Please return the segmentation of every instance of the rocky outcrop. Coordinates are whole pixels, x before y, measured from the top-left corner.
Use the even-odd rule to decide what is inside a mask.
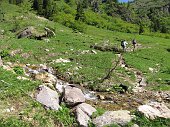
[[[103,115],[98,117],[93,120],[93,123],[98,127],[102,127],[108,125],[114,124],[123,126],[130,122],[131,121],[133,117],[131,116],[129,111],[125,110],[121,110],[117,111],[108,111],[103,114]]]
[[[17,34],[17,37],[18,39],[23,38],[32,38],[36,39],[41,40],[45,37],[50,37],[55,36],[55,32],[49,28],[45,27],[43,32],[39,32],[37,29],[32,26],[28,26],[28,27],[24,29]]]
[[[21,38],[27,38],[33,36],[33,35],[35,32],[35,28],[31,26],[30,26],[26,28],[19,33],[17,35],[18,39]]]
[[[142,105],[138,107],[139,112],[143,113],[147,118],[154,119],[158,117],[165,118],[170,118],[170,109],[163,103],[153,102],[151,102],[145,105]]]
[[[59,97],[57,92],[43,85],[39,87],[39,92],[36,96],[36,100],[47,107],[48,108],[55,110],[58,110],[60,108],[59,103]]]
[[[72,106],[76,105],[77,104],[85,102],[85,98],[83,93],[82,93],[81,89],[75,87],[67,86],[66,85],[64,92],[64,100],[67,105]]]

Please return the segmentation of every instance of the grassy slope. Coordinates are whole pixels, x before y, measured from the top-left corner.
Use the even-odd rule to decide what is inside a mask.
[[[79,54],[78,50],[82,51],[85,50],[91,50],[89,45],[96,43],[102,43],[108,40],[114,45],[119,46],[121,39],[125,39],[129,41],[135,37],[139,43],[146,48],[135,51],[134,53],[125,53],[123,54],[128,65],[138,69],[145,73],[149,82],[157,86],[151,86],[152,89],[160,90],[161,89],[166,90],[170,90],[170,88],[167,83],[170,78],[170,56],[168,50],[167,50],[170,45],[170,39],[140,35],[137,35],[110,31],[96,28],[91,26],[88,26],[86,34],[74,33],[69,29],[57,23],[52,22],[48,21],[44,21],[36,18],[34,14],[24,14],[26,18],[16,18],[16,16],[22,16],[21,10],[17,7],[13,5],[5,5],[3,6],[6,11],[5,22],[0,23],[0,29],[5,29],[4,38],[0,40],[0,50],[9,52],[15,49],[23,49],[22,53],[29,53],[32,55],[27,59],[23,58],[19,54],[13,57],[5,57],[2,59],[6,62],[7,61],[36,64],[41,63],[48,63],[52,66],[57,67],[63,73],[67,72],[69,68],[73,74],[72,78],[81,82],[86,82],[93,81],[97,80],[105,75],[106,71],[112,67],[112,61],[116,60],[115,54],[111,52],[103,52],[97,51],[97,55],[93,54]],[[1,90],[0,112],[1,115],[0,126],[9,126],[11,123],[14,126],[32,126],[30,125],[39,126],[44,126],[48,123],[50,126],[54,126],[54,124],[62,122],[66,126],[74,124],[74,120],[69,114],[69,110],[64,106],[63,110],[59,112],[47,111],[39,104],[30,98],[28,94],[35,90],[40,83],[41,82],[20,81],[16,79],[17,74],[13,74],[2,69],[0,69],[0,79],[12,85],[4,84],[1,80],[0,84]],[[30,39],[16,39],[15,34],[8,31],[12,29],[17,26],[18,30],[23,27],[32,25],[41,31],[44,26],[49,26],[55,28],[57,36],[50,39],[50,42],[41,41]],[[65,64],[50,64],[51,61],[60,57],[65,58],[73,58],[73,62]],[[160,65],[159,72],[152,74],[154,73],[149,72],[149,67],[155,68],[157,63]],[[15,112],[7,113],[3,113],[3,109],[11,108],[12,106],[16,109]],[[83,67],[77,71],[73,69],[77,66]],[[126,73],[126,71],[118,68],[120,72]],[[49,49],[50,51],[46,53],[45,49]],[[157,81],[160,77],[162,80]],[[9,117],[15,117],[13,118],[7,118]],[[52,56],[51,54],[56,54]]]

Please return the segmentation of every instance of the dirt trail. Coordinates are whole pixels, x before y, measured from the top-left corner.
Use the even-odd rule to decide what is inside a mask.
[[[126,70],[130,72],[133,72],[135,76],[136,79],[135,82],[130,81],[132,85],[133,83],[134,86],[133,91],[136,92],[144,92],[145,91],[144,87],[147,86],[146,80],[145,77],[144,77],[142,72],[134,68],[128,66],[125,61],[122,55],[122,54],[117,55],[120,57],[120,61],[119,65],[122,67],[126,67]]]

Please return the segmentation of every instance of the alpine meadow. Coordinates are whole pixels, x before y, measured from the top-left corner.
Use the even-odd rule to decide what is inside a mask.
[[[0,0],[0,127],[170,127],[170,0]]]

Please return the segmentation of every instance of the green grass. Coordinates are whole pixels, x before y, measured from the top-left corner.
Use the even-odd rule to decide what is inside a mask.
[[[0,24],[0,28],[3,28],[5,31],[5,38],[0,40],[0,49],[3,54],[7,56],[2,59],[5,61],[10,61],[15,62],[36,64],[43,63],[48,63],[52,66],[57,68],[64,76],[68,69],[72,71],[73,75],[68,77],[68,78],[77,82],[94,82],[105,76],[108,70],[113,66],[112,61],[116,61],[115,53],[109,52],[103,52],[97,51],[97,54],[80,54],[81,51],[86,50],[92,50],[89,46],[98,43],[103,43],[108,42],[120,48],[120,40],[125,39],[129,42],[134,38],[136,38],[138,43],[142,44],[143,49],[140,49],[133,53],[125,53],[124,57],[128,65],[138,69],[145,73],[146,73],[147,81],[152,84],[151,89],[155,89],[169,90],[169,85],[167,85],[167,80],[169,80],[169,74],[168,69],[170,68],[168,63],[170,62],[169,53],[167,50],[170,40],[168,39],[157,37],[127,33],[115,32],[97,28],[92,26],[87,26],[86,34],[82,33],[75,33],[70,29],[57,23],[50,21],[46,21],[38,19],[34,14],[30,13],[29,12],[25,18],[11,18],[14,17],[19,17],[22,15],[22,11],[17,7],[13,5],[9,5],[15,10],[12,13],[8,8],[4,8],[6,15],[6,20]],[[38,30],[42,31],[45,26],[49,26],[55,29],[56,33],[56,37],[50,38],[50,42],[41,41],[32,39],[16,39],[15,34],[9,31],[13,29],[18,24],[18,31],[23,28],[27,26],[33,26]],[[70,58],[74,60],[70,63],[64,64],[50,64],[52,60],[58,59],[59,58]],[[22,49],[22,53],[18,55],[11,57],[6,54],[17,49]],[[159,72],[153,74],[148,71],[149,67],[156,68],[156,64],[160,64]],[[129,74],[124,70],[120,71],[127,77]],[[28,58],[22,57],[23,53],[27,53],[29,56]],[[78,66],[81,66],[82,68],[76,71],[73,69]],[[119,79],[116,81],[122,82],[122,78],[117,77]],[[132,79],[134,82],[134,77],[132,73]],[[45,51],[45,49],[49,49],[49,52]],[[126,82],[127,85],[131,83]],[[162,81],[158,81],[159,78]],[[4,5],[3,7],[8,6]],[[113,83],[117,84],[118,82]]]
[[[166,39],[161,37],[157,37],[142,35],[112,31],[97,28],[93,26],[87,26],[85,33],[74,32],[73,30],[62,25],[51,21],[46,21],[38,19],[35,14],[31,13],[24,14],[20,8],[14,5],[3,4],[3,8],[5,12],[5,21],[0,23],[0,29],[6,30],[5,31],[2,38],[0,38],[0,54],[2,57],[4,63],[9,62],[13,62],[37,64],[47,63],[48,66],[51,66],[58,70],[63,75],[70,80],[81,83],[88,83],[88,87],[101,89],[109,87],[113,88],[113,87],[121,82],[129,86],[135,81],[135,77],[133,73],[128,71],[123,68],[119,67],[113,72],[108,82],[111,82],[112,86],[107,86],[107,82],[99,83],[99,82],[116,63],[117,59],[115,52],[103,52],[96,50],[97,54],[88,53],[86,54],[81,54],[82,51],[87,50],[95,50],[89,47],[95,43],[102,44],[107,42],[120,48],[120,41],[125,38],[129,43],[134,38],[136,38],[138,43],[142,44],[142,48],[130,53],[123,53],[126,63],[131,67],[135,68],[144,73],[149,84],[147,89],[156,90],[170,90],[169,80],[170,78],[170,57],[168,48],[170,47],[170,39]],[[23,72],[21,68],[15,67],[14,70],[16,74],[4,70],[0,67],[0,100],[1,98],[0,112],[8,108],[12,105],[21,107],[15,112],[7,113],[0,113],[0,126],[47,126],[45,125],[53,126],[63,124],[66,126],[76,126],[76,123],[71,112],[67,107],[63,106],[63,109],[58,112],[49,110],[47,112],[42,105],[34,101],[29,95],[31,93],[42,83],[40,82],[24,81],[16,79],[18,75],[23,75]],[[43,40],[27,39],[16,39],[16,33],[27,26],[34,26],[38,31],[42,32],[45,26],[47,26],[55,29],[56,33],[56,37],[51,37],[49,43]],[[142,126],[152,126],[169,125],[168,121],[149,121],[142,117],[143,120],[136,120],[137,123]],[[72,61],[68,63],[50,63],[54,60],[59,58],[72,59]],[[17,49],[22,49],[21,53],[14,56],[9,56],[10,52]],[[149,67],[156,69],[157,72],[152,73],[149,71]],[[29,54],[28,59],[22,56],[23,53]],[[131,82],[123,80],[127,77]],[[73,75],[67,75],[68,70]],[[16,28],[16,32],[12,32],[10,31]],[[118,73],[122,74],[124,76],[117,76]],[[49,52],[45,50],[49,48]],[[24,15],[24,18],[21,16]],[[98,114],[100,114],[100,110]]]

